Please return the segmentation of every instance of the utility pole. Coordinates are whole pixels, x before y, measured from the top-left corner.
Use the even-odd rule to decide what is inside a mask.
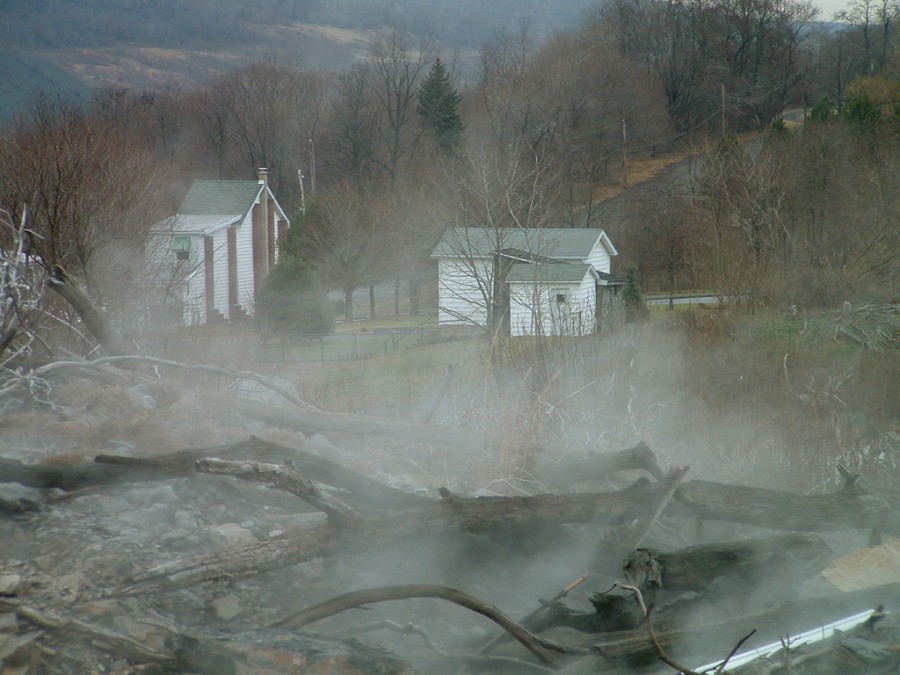
[[[726,100],[725,83],[723,82],[721,86],[721,133],[723,137],[726,133]]]
[[[313,138],[309,140],[310,160],[310,165],[311,169],[310,173],[311,187],[311,195],[315,194],[316,173],[315,150]]]
[[[301,210],[305,215],[305,198],[303,178],[302,170],[298,169],[297,171],[300,190],[301,202]]]
[[[628,188],[627,171],[627,142],[626,121],[624,117],[622,120],[622,160],[623,182],[624,187]]]

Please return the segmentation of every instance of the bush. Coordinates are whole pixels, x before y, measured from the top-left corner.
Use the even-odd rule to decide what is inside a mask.
[[[623,293],[625,306],[626,318],[627,322],[633,322],[646,316],[648,312],[641,293],[637,280],[637,268],[633,265],[629,265],[626,275],[626,282]]]
[[[293,256],[283,255],[258,292],[256,300],[256,315],[265,330],[272,333],[293,333],[319,335],[329,334],[333,329],[335,321],[334,309],[318,279],[304,262]]]

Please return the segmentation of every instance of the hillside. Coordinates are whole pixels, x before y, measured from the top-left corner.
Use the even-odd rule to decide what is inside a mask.
[[[2,51],[0,55],[0,117],[0,123],[11,120],[17,112],[25,108],[40,91],[51,92],[60,95],[64,98],[85,101],[91,97],[91,87],[78,77],[64,67],[44,58],[19,51]]]
[[[230,1],[181,3],[140,0],[99,0],[90,4],[68,0],[37,0],[27,3],[0,3],[0,41],[17,55],[0,57],[0,84],[0,124],[9,121],[40,89],[62,97],[89,98],[91,89],[109,86],[136,88],[187,87],[201,85],[237,67],[259,59],[278,59],[310,70],[342,70],[364,55],[374,33],[389,26],[400,26],[412,32],[432,37],[447,53],[472,54],[494,34],[505,31],[514,32],[527,23],[529,34],[538,41],[575,24],[589,2],[585,0],[563,0],[550,6],[534,1],[451,2],[436,0],[390,2],[386,0],[327,2],[313,0],[261,1],[249,5]]]

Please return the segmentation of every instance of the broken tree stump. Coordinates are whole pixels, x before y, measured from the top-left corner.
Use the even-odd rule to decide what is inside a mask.
[[[724,576],[732,577],[735,583],[746,582],[790,564],[807,566],[811,576],[827,564],[831,551],[822,538],[811,534],[785,534],[758,539],[691,546],[670,553],[646,548],[637,549],[626,559],[623,569],[627,582],[643,590],[650,588],[669,591],[702,591]]]

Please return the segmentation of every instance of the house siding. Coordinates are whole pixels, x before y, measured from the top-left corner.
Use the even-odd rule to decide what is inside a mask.
[[[452,259],[440,259],[438,267],[439,281],[439,325],[476,325],[483,326],[487,324],[487,308],[484,300],[485,294],[481,291],[484,284],[489,291],[492,282],[491,261],[484,259],[477,259],[466,262]]]
[[[510,334],[514,336],[533,335],[585,335],[595,332],[595,303],[596,299],[594,277],[588,273],[580,283],[563,282],[529,283],[510,283]],[[566,302],[562,308],[556,301],[557,293],[565,294]]]
[[[227,227],[214,233],[212,237],[214,262],[213,266],[214,274],[214,307],[224,319],[229,319],[228,291]]]
[[[588,256],[583,262],[591,265],[599,272],[611,274],[611,256],[601,240],[598,240]]]
[[[594,271],[607,275],[611,274],[612,256],[616,254],[614,246],[602,230],[551,228],[528,230],[501,228],[494,230],[478,228],[448,228],[432,254],[438,261],[439,309],[439,325],[488,325],[488,315],[485,296],[492,296],[492,252],[499,252],[509,264],[546,264],[551,260],[570,264],[572,273],[559,275],[561,267],[532,278],[523,278],[521,271],[509,278],[503,292],[509,299],[508,325],[511,335],[538,334],[556,334],[579,335],[594,333],[597,328],[597,287]],[[556,303],[557,290],[565,294],[565,303]],[[583,278],[578,279],[577,265],[585,270]]]
[[[247,314],[252,313],[255,295],[254,290],[253,250],[252,237],[252,217],[249,212],[236,231],[237,271],[237,287],[238,293],[237,302]]]

